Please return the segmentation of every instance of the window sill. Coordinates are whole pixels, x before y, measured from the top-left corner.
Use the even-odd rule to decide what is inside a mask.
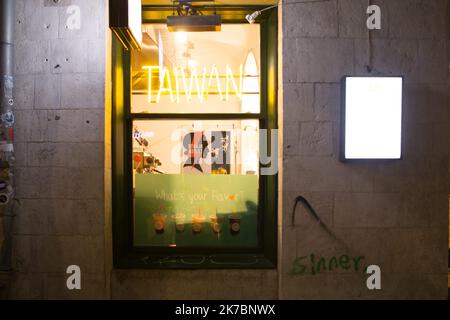
[[[114,268],[121,269],[276,269],[276,261],[273,261],[265,256],[260,254],[233,254],[235,255],[226,254],[204,255],[200,254],[178,255],[151,255],[140,253],[135,253],[117,259],[114,264]]]

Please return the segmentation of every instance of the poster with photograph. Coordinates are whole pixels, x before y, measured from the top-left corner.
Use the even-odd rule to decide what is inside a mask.
[[[183,153],[186,159],[183,164],[183,173],[194,174],[230,174],[231,170],[231,131],[199,131],[197,132],[190,132],[183,137]]]
[[[195,174],[206,174],[211,173],[211,166],[206,162],[209,152],[209,142],[204,132],[191,132],[187,134],[183,137],[183,143],[184,155],[186,156],[186,160],[183,165],[182,173]]]

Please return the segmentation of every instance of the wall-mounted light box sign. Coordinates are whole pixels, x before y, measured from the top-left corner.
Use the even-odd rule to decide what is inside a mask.
[[[142,0],[109,0],[110,10],[110,27],[117,37],[122,43],[126,49],[140,49],[142,42]]]
[[[401,159],[402,119],[402,109],[403,77],[390,76],[386,77],[362,77],[349,76],[343,79],[342,88],[343,95],[341,139],[341,160],[379,160]]]

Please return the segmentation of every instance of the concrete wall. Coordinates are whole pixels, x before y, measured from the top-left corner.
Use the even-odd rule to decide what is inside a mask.
[[[365,18],[366,0],[284,1],[282,35],[280,115],[284,115],[283,130],[282,171],[280,181],[280,261],[278,271],[113,271],[111,267],[110,96],[109,48],[111,35],[107,28],[107,0],[61,0],[57,5],[51,0],[17,0],[16,17],[16,108],[17,198],[14,237],[14,272],[10,298],[237,298],[447,298],[448,188],[448,62],[446,24],[447,0],[396,0],[372,1],[382,6],[383,29],[373,33],[372,50],[373,66],[378,72],[404,74],[406,78],[404,161],[383,164],[343,164],[338,161],[339,97],[339,78],[346,74],[365,74],[369,47]],[[365,257],[363,262],[378,265],[382,268],[382,290],[374,292],[366,289],[366,275],[361,271],[340,270],[312,275],[291,275],[293,263],[297,257],[312,254],[329,257],[345,254]],[[289,224],[293,201],[297,195],[303,195],[311,202],[338,240],[328,235],[301,208],[297,210],[295,228]],[[65,290],[66,266],[77,263],[83,270],[83,291]],[[67,8],[71,3],[81,6],[82,30],[66,30]]]
[[[286,0],[283,10],[284,108],[284,127],[283,236],[280,297],[296,299],[333,298],[447,298],[448,219],[447,184],[448,160],[448,57],[446,48],[448,3],[444,0],[397,0],[371,1],[382,8],[382,30],[372,32],[372,42],[368,42],[368,30],[364,27],[368,0],[307,1]],[[338,141],[340,97],[339,82],[343,75],[367,74],[365,66],[370,63],[370,49],[374,73],[404,75],[406,80],[404,108],[404,160],[396,162],[372,164],[343,164],[338,161]],[[328,257],[346,255],[364,257],[364,265],[380,265],[382,273],[382,291],[369,291],[366,286],[367,274],[350,270],[328,271],[317,274],[291,275],[294,258],[311,255]],[[303,195],[310,200],[323,220],[332,229],[334,236],[329,235],[302,210],[297,210],[297,223],[294,228],[289,224],[293,201],[296,195]]]
[[[13,259],[15,272],[10,293],[11,298],[105,298],[107,292],[105,276],[104,195],[104,134],[105,114],[104,109],[106,1],[78,0],[62,0],[56,3],[52,0],[16,0],[16,40],[15,63],[16,83],[15,90],[16,142],[15,147],[17,162],[15,180],[17,184],[17,201],[15,210]],[[72,264],[80,265],[84,278],[82,291],[69,291],[65,288],[66,268]],[[68,5],[78,5],[81,10],[81,28],[76,30],[67,29]]]

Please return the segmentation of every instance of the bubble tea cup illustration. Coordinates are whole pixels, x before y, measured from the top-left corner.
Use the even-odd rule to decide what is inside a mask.
[[[183,233],[185,230],[185,214],[181,213],[177,213],[175,216],[175,228],[177,233]]]
[[[230,233],[233,235],[237,235],[240,233],[241,227],[241,216],[237,214],[233,213],[233,214],[229,216]]]
[[[162,207],[160,207],[157,213],[153,214],[153,222],[155,233],[160,234],[164,233],[165,228],[166,224],[166,215],[162,214]]]
[[[210,216],[210,222],[212,231],[216,234],[217,234],[221,233],[222,229],[223,218],[222,217],[217,215],[217,213],[215,214]]]
[[[192,217],[192,232],[195,234],[201,233],[203,225],[205,221],[205,217],[201,214],[200,209],[198,209],[196,215],[195,213]]]

